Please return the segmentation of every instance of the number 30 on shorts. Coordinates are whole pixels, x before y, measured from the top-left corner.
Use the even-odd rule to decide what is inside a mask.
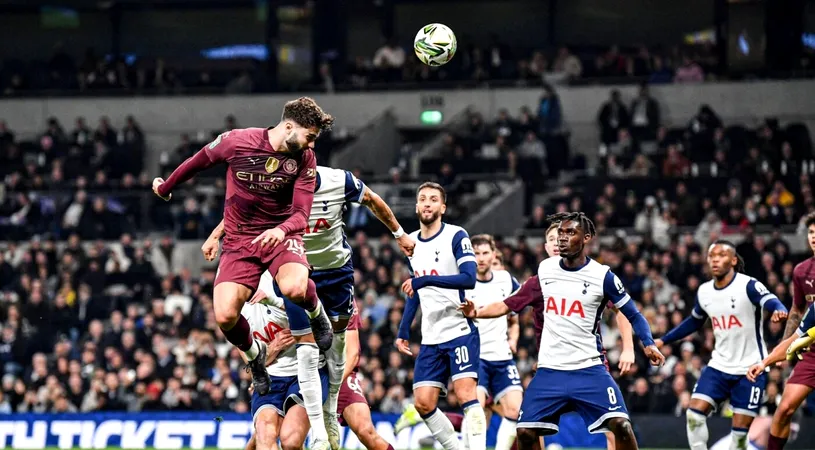
[[[469,362],[469,354],[467,346],[463,346],[455,348],[455,356],[456,354],[455,364],[461,364]]]

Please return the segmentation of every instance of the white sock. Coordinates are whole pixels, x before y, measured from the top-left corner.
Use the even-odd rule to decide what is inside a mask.
[[[486,450],[486,440],[487,428],[486,417],[483,408],[477,400],[475,400],[469,403],[465,403],[464,408],[464,415],[467,420],[467,433],[469,450]]]
[[[317,305],[317,307],[312,311],[310,311],[304,308],[306,312],[309,319],[313,319],[319,316],[322,312],[322,305],[318,300]]]
[[[731,441],[729,449],[732,450],[747,450],[748,446],[748,429],[742,428],[732,428],[731,433]]]
[[[437,408],[428,416],[422,418],[434,437],[442,446],[446,450],[459,450],[459,443],[453,426],[449,419]]]
[[[298,377],[301,394],[304,402],[304,406],[308,415],[312,430],[312,439],[321,440],[326,441],[328,437],[324,421],[322,405],[322,388],[320,378],[318,371],[319,351],[316,344],[308,343],[306,344],[297,344],[296,349],[298,365]]]
[[[502,418],[497,434],[496,441],[495,450],[509,450],[516,439],[516,431],[517,421],[504,418]]]
[[[688,438],[688,442],[691,450],[708,450],[707,443],[709,437],[709,433],[706,421],[708,416],[690,409],[686,413],[686,420],[687,424],[686,429]]]
[[[469,439],[467,431],[467,421],[466,416],[462,418],[460,433],[461,433],[462,440],[461,441],[461,445],[463,449],[469,449]]]
[[[346,361],[345,332],[335,332],[333,335],[332,346],[326,354],[329,376],[329,396],[325,406],[326,410],[333,414],[337,414],[337,407],[339,391],[342,385],[343,381],[342,377],[344,373]]]
[[[258,342],[255,340],[253,340],[252,346],[246,351],[244,353],[248,361],[252,361],[258,356],[260,348]]]

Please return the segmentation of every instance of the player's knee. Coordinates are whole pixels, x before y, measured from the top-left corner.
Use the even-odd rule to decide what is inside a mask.
[[[623,441],[630,441],[634,439],[633,428],[629,420],[621,417],[616,417],[609,420],[607,425],[614,435],[616,439]]]
[[[217,302],[214,306],[214,313],[216,322],[221,329],[229,330],[234,326],[238,319],[240,312],[240,308],[231,308],[225,304],[221,304],[219,307]]]
[[[418,413],[422,416],[426,416],[433,412],[437,405],[433,402],[428,399],[416,398],[414,406]]]
[[[292,276],[292,277],[284,280],[280,280],[279,285],[282,295],[295,303],[301,303],[307,298],[308,278],[302,278],[298,276]]]
[[[366,448],[371,449],[377,448],[377,442],[379,437],[375,429],[371,423],[366,423],[359,428],[355,433]]]
[[[281,430],[280,437],[280,443],[282,450],[301,450],[303,443],[299,435],[296,431],[290,430]]]
[[[776,418],[782,423],[785,424],[790,422],[795,412],[795,409],[792,404],[788,401],[782,400],[779,405],[777,410],[775,414]]]

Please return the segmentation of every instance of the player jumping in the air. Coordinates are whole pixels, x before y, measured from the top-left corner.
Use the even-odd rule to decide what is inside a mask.
[[[749,428],[761,405],[766,385],[766,374],[762,374],[754,380],[748,379],[747,375],[749,367],[761,361],[767,352],[763,336],[763,309],[771,312],[774,323],[787,318],[787,309],[762,283],[743,273],[743,263],[733,244],[724,240],[717,240],[708,249],[707,262],[713,279],[701,285],[697,292],[697,300],[691,315],[657,342],[658,347],[684,338],[698,330],[704,325],[707,319],[711,319],[715,342],[711,360],[702,373],[694,389],[686,415],[688,440],[691,450],[707,450],[708,444],[707,415],[728,398],[733,411],[730,449],[747,449],[747,437]]]
[[[283,450],[300,450],[304,443],[310,427],[306,410],[303,406],[304,396],[298,382],[298,370],[297,353],[293,346],[295,342],[290,330],[287,316],[298,315],[306,316],[304,309],[298,308],[294,311],[285,311],[283,299],[276,295],[265,295],[261,303],[246,303],[242,309],[242,314],[249,323],[252,334],[270,347],[264,363],[270,364],[267,369],[271,380],[269,392],[262,395],[255,390],[252,395],[251,408],[254,426],[254,433],[247,447],[251,449],[266,450],[277,449],[277,442],[279,437]],[[273,292],[272,277],[267,271],[261,278],[258,293],[262,295]],[[320,381],[323,386],[322,394],[324,402],[328,391],[328,374],[325,368],[325,359],[320,358]],[[327,440],[313,442],[311,449],[324,450],[328,448]]]
[[[519,449],[540,449],[539,436],[558,432],[560,415],[575,409],[582,417],[590,433],[613,431],[618,450],[637,449],[637,443],[620,390],[605,366],[598,322],[608,299],[626,315],[644,346],[646,354],[653,364],[663,364],[664,358],[654,344],[648,324],[636,307],[618,277],[607,267],[587,257],[588,245],[595,235],[594,225],[584,214],[575,212],[552,215],[548,220],[558,223],[558,245],[561,256],[549,258],[540,263],[537,274],[525,282],[518,291],[503,301],[476,308],[472,301],[466,301],[461,310],[470,318],[492,318],[523,310],[527,305],[534,305],[534,312],[543,316],[541,344],[539,349],[537,373],[525,391],[518,423]]]
[[[417,190],[416,212],[420,222],[420,230],[410,234],[418,240],[410,264],[414,276],[403,283],[402,288],[408,299],[400,326],[396,345],[400,352],[413,356],[409,346],[410,327],[420,304],[422,311],[422,344],[416,357],[414,373],[414,392],[415,406],[431,432],[446,450],[458,450],[459,443],[451,422],[437,407],[439,395],[446,395],[447,383],[451,378],[457,396],[460,400],[468,423],[467,431],[470,450],[485,450],[487,426],[484,411],[478,401],[476,392],[480,357],[479,335],[472,321],[466,318],[458,308],[464,298],[464,291],[476,285],[476,265],[471,242],[466,231],[460,227],[442,222],[442,216],[446,209],[446,194],[442,186],[435,183],[423,183]]]
[[[783,449],[790,435],[791,425],[794,413],[815,388],[815,354],[808,352],[803,354],[802,360],[796,364],[793,372],[784,389],[781,401],[774,415],[771,427],[767,450],[778,450]],[[810,305],[808,315],[813,316],[812,306],[815,299],[815,257],[811,257],[796,266],[793,273],[793,303],[789,316],[784,336],[786,342],[793,338],[796,330],[800,325],[808,304]],[[807,230],[807,239],[810,249],[815,253],[815,214],[809,214],[804,220]]]
[[[337,414],[337,404],[346,368],[346,328],[353,309],[354,270],[351,260],[351,248],[347,243],[344,231],[343,213],[347,202],[355,202],[366,206],[393,234],[401,250],[408,256],[412,255],[415,242],[405,233],[389,207],[382,198],[348,171],[318,166],[313,204],[303,239],[308,260],[312,267],[311,279],[316,283],[317,294],[333,323],[333,339],[331,347],[326,353],[329,375],[329,397],[321,409],[318,403],[305,405],[315,434],[321,436],[325,427],[330,444],[335,450],[339,448],[339,430]],[[289,315],[293,335],[298,339],[311,334],[310,323],[300,315]],[[202,248],[206,258],[211,261],[216,257],[221,234],[216,228]],[[316,377],[316,367],[310,367],[308,371],[312,377]],[[299,309],[287,306],[287,311]]]
[[[313,149],[314,142],[322,131],[330,128],[334,119],[323,111],[312,99],[303,97],[285,104],[280,123],[271,129],[254,128],[233,130],[224,133],[179,166],[166,181],[161,178],[153,179],[153,191],[163,199],[169,200],[173,189],[199,172],[220,163],[228,163],[224,223],[223,254],[220,261],[214,289],[214,317],[227,340],[241,350],[249,362],[255,388],[261,396],[269,392],[270,382],[265,366],[266,344],[253,339],[248,322],[239,311],[257,288],[261,276],[267,269],[273,274],[281,291],[287,298],[306,309],[317,344],[324,349],[330,348],[332,337],[331,325],[318,300],[315,283],[309,279],[309,267],[301,237],[307,225],[312,203],[316,178],[316,164]],[[320,402],[318,396],[310,401]]]

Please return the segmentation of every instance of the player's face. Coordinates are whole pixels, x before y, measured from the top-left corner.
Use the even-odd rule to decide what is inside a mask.
[[[495,251],[491,249],[490,245],[486,244],[482,244],[474,247],[474,251],[477,265],[477,271],[479,275],[485,275],[490,272],[496,259],[495,256]]]
[[[812,251],[815,252],[815,224],[808,226],[807,235],[807,237],[809,245]]]
[[[558,247],[558,228],[553,228],[546,234],[544,247],[546,252],[549,257],[556,256],[560,255],[560,251]]]
[[[287,125],[288,134],[285,141],[288,152],[296,153],[301,152],[307,149],[314,149],[314,143],[319,136],[319,130],[316,128],[306,128],[298,125],[290,121]]]
[[[425,225],[429,225],[439,220],[446,210],[446,206],[442,200],[441,193],[437,189],[429,188],[425,188],[418,192],[417,198],[416,211],[419,221]]]
[[[728,246],[720,244],[716,244],[711,246],[708,253],[707,261],[712,274],[716,278],[721,278],[728,274],[737,263],[737,259],[734,250]]]
[[[558,235],[557,241],[558,245],[559,255],[565,258],[574,258],[580,256],[589,238],[582,230],[577,221],[563,221],[557,229]]]

